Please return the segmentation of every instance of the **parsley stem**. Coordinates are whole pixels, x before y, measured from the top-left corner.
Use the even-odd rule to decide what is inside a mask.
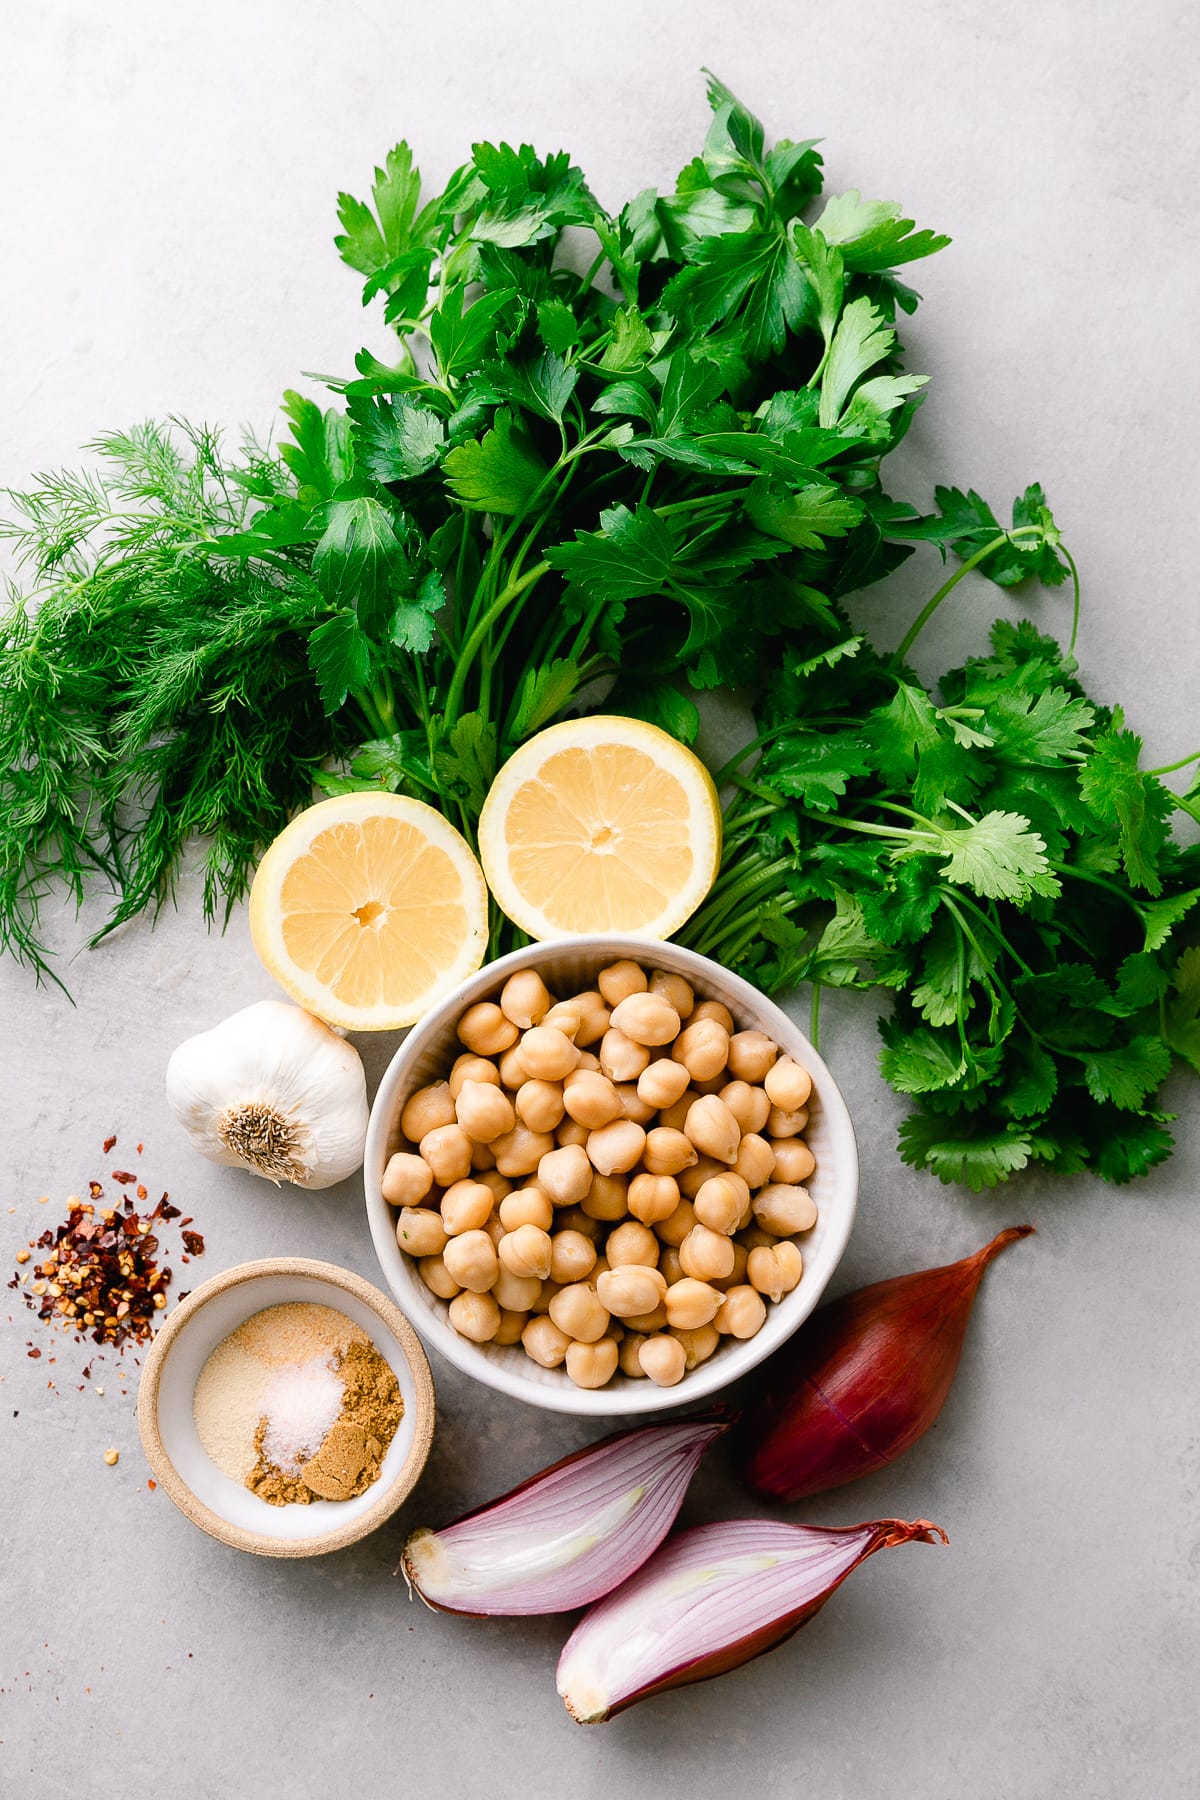
[[[445,723],[447,731],[457,721],[470,668],[492,626],[511,602],[532,587],[550,568],[549,562],[541,561],[519,579],[512,580],[496,597],[491,606],[468,637],[455,668],[446,702]]]
[[[900,663],[906,661],[913,644],[937,609],[964,577],[1007,543],[1019,538],[1044,535],[1041,526],[1027,526],[1013,529],[999,534],[964,562],[933,595],[923,608],[898,645],[895,654]]]

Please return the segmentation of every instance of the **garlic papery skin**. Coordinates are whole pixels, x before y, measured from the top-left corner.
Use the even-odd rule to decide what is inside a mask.
[[[296,1006],[267,1000],[253,1004],[181,1044],[170,1057],[166,1075],[166,1100],[197,1151],[218,1164],[241,1167],[279,1185],[283,1180],[312,1190],[331,1186],[354,1174],[362,1165],[368,1116],[365,1074],[357,1050],[321,1021]]]

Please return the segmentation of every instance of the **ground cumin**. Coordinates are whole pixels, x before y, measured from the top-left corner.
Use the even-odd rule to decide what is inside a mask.
[[[346,1500],[362,1493],[378,1479],[383,1459],[403,1417],[403,1402],[395,1374],[370,1342],[352,1342],[339,1351],[333,1366],[345,1385],[342,1410],[314,1456],[302,1465],[296,1474],[289,1474],[267,1459],[263,1447],[268,1421],[261,1418],[254,1436],[256,1463],[245,1484],[270,1505],[309,1504],[313,1499]]]

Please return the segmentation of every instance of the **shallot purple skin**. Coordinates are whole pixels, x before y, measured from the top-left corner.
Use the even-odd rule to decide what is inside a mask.
[[[958,1367],[971,1309],[983,1272],[997,1254],[1035,1229],[1027,1225],[1005,1229],[974,1255],[953,1264],[885,1280],[846,1295],[820,1310],[789,1345],[766,1365],[765,1390],[743,1420],[737,1458],[744,1480],[756,1491],[777,1500],[796,1501],[878,1471],[918,1440],[933,1424],[949,1392]]]
[[[602,1723],[647,1697],[715,1677],[750,1661],[786,1640],[809,1621],[856,1568],[879,1549],[911,1542],[949,1542],[941,1528],[926,1520],[881,1519],[850,1528],[818,1528],[758,1520],[734,1520],[675,1532],[631,1579],[588,1611],[562,1649],[556,1683],[569,1713],[580,1724]]]

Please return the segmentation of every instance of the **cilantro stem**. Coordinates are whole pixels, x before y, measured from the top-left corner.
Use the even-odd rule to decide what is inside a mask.
[[[1007,543],[1019,538],[1043,536],[1042,526],[1026,526],[1002,532],[966,560],[933,595],[923,608],[898,645],[895,654],[900,663],[906,661],[914,643],[931,617],[963,578]]]
[[[822,984],[815,978],[811,983],[810,1015],[809,1022],[809,1037],[814,1049],[819,1049],[819,1035],[820,1003]]]
[[[1049,866],[1056,873],[1089,884],[1109,893],[1129,906],[1139,917],[1143,917],[1141,907],[1132,894],[1116,884],[1096,875],[1083,871],[1068,864],[1051,862]]]
[[[1186,767],[1195,762],[1200,761],[1200,750],[1178,760],[1178,761],[1149,770],[1144,772],[1153,777],[1160,777]]]
[[[1057,547],[1066,560],[1071,572],[1073,587],[1072,627],[1068,647],[1068,656],[1074,657],[1080,619],[1081,603],[1081,583],[1078,568],[1075,560],[1066,546],[1060,543]]]

